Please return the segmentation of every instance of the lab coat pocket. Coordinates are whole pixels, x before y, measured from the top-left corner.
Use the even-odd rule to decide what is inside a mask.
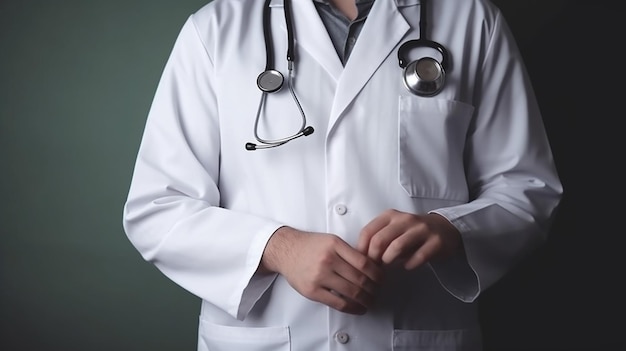
[[[463,329],[457,330],[394,330],[393,339],[393,351],[410,351],[414,350],[427,351],[482,351],[481,335],[479,330]]]
[[[468,196],[465,178],[463,154],[468,130],[474,109],[471,105],[458,101],[402,95],[399,99],[398,118],[398,151],[399,183],[409,196],[451,200],[458,201],[466,201]]]
[[[252,351],[290,351],[289,327],[244,327],[217,325],[201,319],[199,330],[199,345],[198,350],[205,351],[235,351],[239,350]]]

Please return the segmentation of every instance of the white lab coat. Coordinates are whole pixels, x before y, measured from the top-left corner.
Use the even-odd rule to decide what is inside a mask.
[[[163,73],[146,123],[122,222],[130,240],[145,259],[155,264],[167,277],[203,300],[199,325],[199,350],[309,351],[318,350],[481,350],[481,336],[475,299],[544,240],[562,191],[535,98],[512,36],[499,11],[485,0],[432,0],[429,7],[429,38],[446,46],[452,59],[445,89],[436,97],[418,97],[408,92],[402,82],[396,49],[406,40],[419,38],[419,0],[376,0],[348,62],[343,67],[311,0],[293,0],[297,60],[294,69],[295,90],[314,133],[273,149],[246,151],[244,144],[254,141],[253,126],[261,93],[255,80],[266,64],[262,24],[263,1],[214,0],[191,16],[182,29]],[[280,276],[255,274],[268,238],[283,224],[307,231],[335,233],[354,246],[362,226],[388,208],[415,213],[436,212],[448,218],[461,232],[466,255],[411,271],[390,268],[376,305],[361,317],[342,313],[302,297]],[[269,96],[259,126],[260,137],[279,138],[292,134],[301,125],[300,115],[287,88]],[[281,0],[272,1],[271,23],[277,69],[286,75],[286,30]]]

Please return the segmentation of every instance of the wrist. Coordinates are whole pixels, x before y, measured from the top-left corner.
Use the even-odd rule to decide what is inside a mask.
[[[291,243],[297,232],[295,229],[285,226],[283,226],[276,230],[269,239],[264,250],[261,260],[259,271],[267,273],[280,273],[281,269],[280,268],[285,256],[291,252]]]

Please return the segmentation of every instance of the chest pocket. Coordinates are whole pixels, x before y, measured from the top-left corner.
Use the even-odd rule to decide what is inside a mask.
[[[398,151],[399,183],[409,196],[442,199],[457,201],[466,201],[468,197],[463,158],[466,139],[474,107],[458,101],[402,95],[399,99],[398,114]]]

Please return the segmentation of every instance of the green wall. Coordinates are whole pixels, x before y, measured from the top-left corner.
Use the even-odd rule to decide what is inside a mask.
[[[189,14],[204,4],[204,0],[119,0],[99,1],[59,0],[0,0],[0,283],[0,350],[195,350],[199,300],[171,282],[138,255],[121,228],[121,214],[145,118],[162,69],[180,27]],[[589,250],[588,233],[594,233],[594,243],[607,238],[601,224],[584,219],[590,204],[602,204],[601,192],[587,190],[607,181],[593,147],[606,154],[617,148],[597,132],[611,130],[606,97],[600,107],[581,105],[600,97],[596,91],[581,95],[578,61],[585,52],[603,52],[608,46],[590,46],[599,36],[612,45],[613,41],[605,36],[615,28],[605,16],[618,13],[601,2],[581,7],[582,1],[551,0],[510,2],[497,0],[513,27],[535,83],[567,193],[550,245],[485,297],[483,313],[488,346],[498,351],[511,340],[523,350],[557,350],[546,345],[600,345],[614,334],[596,321],[612,312],[611,299],[597,289],[610,269],[614,256]],[[591,110],[596,124],[583,123]],[[582,151],[581,140],[588,146]]]
[[[0,213],[0,317],[0,350],[192,350],[195,344],[198,300],[169,281],[142,260],[126,238],[121,226],[121,214],[146,113],[163,65],[178,31],[188,14],[202,5],[204,0],[100,1],[1,0],[0,8],[0,195],[3,201]]]

